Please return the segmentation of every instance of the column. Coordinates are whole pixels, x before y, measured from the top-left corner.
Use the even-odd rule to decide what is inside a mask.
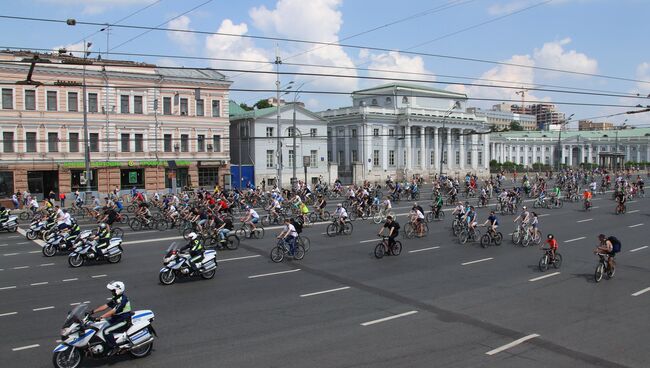
[[[438,143],[439,135],[439,129],[435,127],[433,129],[432,127],[433,135],[433,142],[434,162],[432,162],[432,168],[435,168],[439,170],[440,158],[442,157],[442,153],[440,149],[439,148],[439,141]]]
[[[374,150],[373,146],[374,140],[372,133],[372,127],[368,124],[365,125],[363,141],[364,141],[364,148],[366,152],[364,166],[366,168],[366,172],[369,172],[374,166],[373,150]],[[372,160],[368,163],[368,159]]]
[[[530,148],[532,149],[531,156],[532,161],[531,163],[531,167],[536,163],[537,163],[536,157],[537,155],[537,150],[538,146],[536,145],[534,145]]]
[[[478,164],[478,153],[479,149],[478,144],[478,137],[476,134],[472,134],[474,135],[471,135],[471,155],[472,163],[471,168],[475,171],[479,169],[480,168]]]
[[[555,166],[554,161],[554,146],[550,146],[552,147],[549,147],[549,162],[552,167],[554,167]],[[545,151],[543,157],[546,157]],[[545,150],[546,148],[547,147],[542,148]],[[545,158],[543,163],[545,164]]]
[[[412,166],[412,139],[413,137],[412,133],[412,129],[411,127],[407,125],[406,130],[405,144],[406,154],[406,169],[411,170]]]
[[[568,147],[568,166],[572,166],[573,164],[572,148],[573,148],[570,144]]]
[[[427,163],[426,156],[427,151],[426,146],[426,130],[425,126],[421,126],[420,129],[420,150],[421,168],[423,172],[424,172],[427,166],[426,161]]]
[[[490,160],[489,156],[488,147],[490,140],[489,134],[484,134],[483,137],[484,144],[483,147],[483,167],[488,170],[489,170],[489,164]]]
[[[641,161],[641,147],[642,146],[638,145],[636,147],[637,154],[636,157],[636,161],[637,163]]]
[[[447,162],[447,166],[448,172],[454,165],[453,166],[452,156],[452,144],[451,146],[452,140],[452,135],[451,128],[447,128],[447,138],[446,142],[447,158],[446,157]]]
[[[503,143],[501,144],[500,145],[501,163],[505,163],[506,161],[506,151],[507,145]]]
[[[350,138],[351,130],[349,127],[344,129],[344,158],[343,162],[345,166],[349,166],[350,164]]]
[[[650,144],[647,143],[646,146],[646,157],[645,162],[650,162]]]
[[[625,146],[625,158],[623,162],[624,163],[631,160],[630,156],[630,148],[629,144]]]
[[[331,146],[332,154],[331,152],[332,161],[337,164],[338,164],[338,160],[337,155],[338,155],[337,146],[337,129],[336,127],[332,127],[332,133],[331,135],[332,139]]]
[[[460,163],[459,167],[461,170],[465,170],[466,158],[465,146],[463,132],[461,129],[459,132],[459,141]]]
[[[588,158],[587,162],[591,164],[592,162],[593,164],[593,144],[590,144],[588,147]]]
[[[388,137],[387,128],[386,126],[382,126],[381,130],[382,134],[382,153],[383,151],[382,160],[382,168],[383,170],[387,170],[388,166]]]

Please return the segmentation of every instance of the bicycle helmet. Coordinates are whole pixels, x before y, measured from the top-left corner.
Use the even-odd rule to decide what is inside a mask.
[[[99,226],[100,229],[102,230],[106,229],[107,225],[105,223],[101,223]]]
[[[119,281],[112,281],[105,287],[111,291],[114,296],[118,296],[123,294],[125,290],[125,285],[123,282]]]
[[[550,240],[554,239],[554,235],[552,234],[548,234],[547,237],[548,240]]]
[[[527,206],[523,206],[522,208],[523,210],[527,210]]]
[[[192,233],[188,234],[188,238],[191,240],[195,240],[199,237],[198,236],[195,232],[190,232]]]

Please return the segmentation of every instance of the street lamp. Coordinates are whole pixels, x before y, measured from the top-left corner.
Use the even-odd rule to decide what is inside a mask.
[[[296,156],[297,152],[296,147],[296,131],[297,133],[296,124],[296,103],[301,91],[301,89],[305,83],[302,83],[295,91],[293,101],[293,128],[292,141],[294,153],[293,168],[291,183],[293,188],[297,179],[297,169]]]
[[[280,95],[281,87],[279,73],[279,67],[282,62],[280,56],[276,54],[276,92],[277,114],[276,118],[277,134],[276,146],[277,168],[277,186],[281,191],[282,185],[281,174],[282,164],[281,148],[280,135],[281,131],[280,122],[280,101],[281,93]],[[285,95],[289,93],[289,91],[292,87],[293,81],[290,81],[284,89],[286,90]]]
[[[618,131],[626,128],[626,123],[629,119],[625,119],[621,125],[615,127],[615,162],[614,171],[618,170],[618,162],[619,158],[618,154],[619,152],[618,139]]]
[[[460,109],[461,105],[459,101],[455,101],[454,105],[448,110],[447,110],[443,119],[443,124],[442,129],[444,130],[446,125],[446,121],[448,117],[449,117],[454,109]],[[443,157],[444,147],[447,142],[443,142],[442,138],[441,140],[440,154],[440,158],[439,177],[443,176],[442,175],[443,171],[442,164],[443,166]]]
[[[569,117],[559,122],[560,128],[558,138],[558,160],[557,171],[559,172],[560,170],[563,150],[561,146],[561,134],[563,126],[569,123],[574,115],[575,114],[571,114]]]

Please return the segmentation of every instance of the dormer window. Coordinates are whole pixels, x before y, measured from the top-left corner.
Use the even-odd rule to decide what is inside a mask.
[[[402,103],[404,104],[408,104],[409,102],[408,97],[404,96],[402,99]]]
[[[392,98],[390,97],[386,97],[385,101],[385,105],[387,105],[387,106],[392,104]]]
[[[371,104],[373,106],[378,106],[378,102],[377,99],[372,99]]]

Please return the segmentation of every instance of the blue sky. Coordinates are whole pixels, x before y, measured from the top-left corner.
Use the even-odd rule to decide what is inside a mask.
[[[330,46],[320,47],[281,41],[278,46],[284,61],[313,65],[376,69],[372,72],[284,65],[281,70],[335,74],[448,81],[460,81],[442,75],[465,77],[464,83],[479,79],[503,80],[506,85],[552,85],[626,93],[638,93],[646,97],[650,92],[650,49],[646,46],[650,28],[646,18],[650,11],[650,1],[642,0],[449,0],[428,1],[420,0],[393,1],[381,0],[248,0],[229,1],[214,0],[183,16],[177,16],[208,0],[25,0],[5,4],[0,14],[111,23],[147,6],[151,6],[123,22],[125,24],[155,26],[177,17],[164,26],[182,29],[314,40],[392,49],[388,52]],[[119,52],[273,61],[275,42],[219,36],[195,35],[153,31],[113,50]],[[1,46],[49,48],[72,45],[84,37],[95,32],[98,27],[4,20],[0,22]],[[298,84],[305,83],[303,90],[348,92],[384,82],[349,78],[297,77],[283,76],[283,84],[293,79]],[[405,50],[499,61],[538,67],[547,67],[628,78],[647,82],[624,81],[513,67],[412,55],[401,52]],[[541,91],[530,91],[527,100],[625,105],[650,105],[650,99],[637,99],[563,94]],[[166,57],[136,57],[137,60],[161,64],[271,71],[271,65],[250,63],[183,60]],[[271,74],[227,72],[235,88],[252,89],[273,89],[275,77]],[[511,90],[441,84],[430,85],[466,93],[471,97],[500,100],[519,99]],[[304,94],[298,97],[314,110],[344,106],[350,103],[349,95]],[[628,108],[559,106],[561,110],[578,118],[605,115],[629,110]],[[142,32],[136,30],[112,29],[109,46],[114,47]],[[268,93],[232,92],[232,98],[251,104]],[[426,14],[349,39],[344,38],[420,13]],[[106,37],[102,32],[92,38],[94,51],[106,51]],[[650,113],[628,116],[628,123],[650,125]],[[470,101],[470,105],[486,107],[499,101]],[[617,116],[607,119],[620,124],[626,117]],[[425,76],[403,74],[399,71],[430,74]],[[542,5],[514,14],[509,14],[537,4]]]

